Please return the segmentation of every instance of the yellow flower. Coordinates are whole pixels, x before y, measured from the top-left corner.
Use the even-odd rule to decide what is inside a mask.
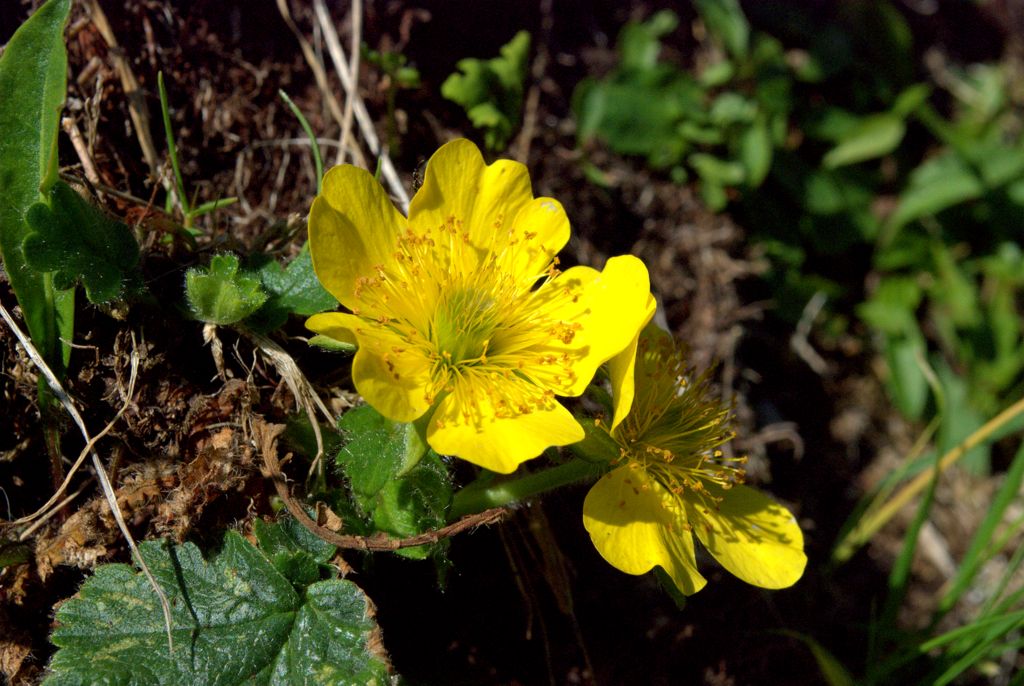
[[[403,423],[425,418],[427,443],[441,454],[454,455],[497,472],[508,473],[549,446],[566,445],[583,439],[583,429],[554,396],[578,396],[585,390],[597,368],[629,345],[645,322],[652,307],[647,269],[635,256],[609,258],[603,272],[585,266],[558,271],[556,255],[569,239],[569,222],[559,202],[549,198],[534,198],[526,166],[506,159],[486,166],[478,148],[464,139],[443,145],[428,162],[423,184],[411,202],[408,219],[397,210],[370,173],[352,166],[336,166],[324,176],[322,192],[313,203],[308,224],[313,265],[320,281],[351,313],[324,313],[309,318],[308,329],[358,346],[351,371],[357,391],[384,416]]]
[[[610,434],[620,448],[620,464],[594,484],[584,502],[584,524],[598,552],[612,565],[629,574],[644,574],[656,566],[662,567],[682,593],[689,595],[698,592],[707,582],[697,570],[693,534],[722,566],[746,583],[770,589],[789,587],[801,577],[806,564],[802,533],[791,513],[761,492],[743,485],[745,458],[726,458],[718,448],[732,437],[731,410],[712,394],[705,376],[689,380],[682,352],[668,334],[649,324],[638,340],[609,364],[615,404]]]

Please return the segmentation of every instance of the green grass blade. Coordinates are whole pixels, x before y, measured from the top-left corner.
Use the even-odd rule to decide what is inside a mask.
[[[310,141],[316,172],[317,195],[320,193],[323,174],[323,165],[321,153],[317,139],[309,123],[301,111],[284,91],[279,89],[278,94],[287,105],[298,120],[300,124]]]
[[[933,476],[927,491],[918,508],[914,518],[905,535],[903,545],[890,573],[888,584],[889,590],[880,620],[884,633],[889,633],[895,628],[898,611],[903,602],[909,581],[912,563],[921,531],[934,503],[934,496],[941,473],[936,460]]]
[[[48,362],[60,368],[54,288],[50,276],[27,268],[21,245],[29,231],[24,217],[28,207],[44,198],[42,194],[57,178],[57,139],[60,117],[66,91],[67,58],[63,35],[70,9],[70,0],[51,0],[30,17],[13,35],[0,59],[0,153],[0,250],[9,280],[24,314],[31,338]]]
[[[239,201],[237,197],[228,197],[202,203],[198,206],[193,208],[189,214],[193,217],[198,217],[229,206]]]
[[[176,192],[183,216],[188,217],[191,213],[188,199],[185,190],[184,182],[180,170],[175,141],[170,117],[168,99],[162,71],[158,73],[158,88],[163,122],[169,157],[171,162],[176,184]]]
[[[1018,451],[991,506],[973,538],[969,548],[952,582],[950,589],[940,601],[935,622],[951,609],[967,589],[988,557],[984,551],[991,549],[990,544],[997,528],[1006,510],[1016,498],[1024,478],[1024,444]]]

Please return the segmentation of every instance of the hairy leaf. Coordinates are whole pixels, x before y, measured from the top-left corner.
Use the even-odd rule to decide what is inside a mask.
[[[259,280],[254,276],[239,272],[239,262],[236,256],[229,254],[221,254],[213,257],[207,269],[190,269],[186,275],[186,293],[190,307],[197,318],[206,322],[221,325],[232,324],[242,320],[257,311],[268,300]]]
[[[410,423],[395,422],[383,416],[368,404],[346,411],[339,421],[339,428],[347,434],[347,441],[337,457],[337,461],[347,477],[356,496],[361,499],[372,498],[389,482],[410,471],[425,454],[427,447],[414,424]]]
[[[32,231],[26,238],[23,245],[25,259],[30,267],[41,272],[53,272],[54,285],[60,289],[72,288],[78,281],[84,285],[88,299],[94,303],[108,302],[121,296],[139,259],[139,247],[126,225],[109,217],[84,199],[66,183],[58,180],[49,191],[49,206],[38,202],[29,209],[26,219]]]
[[[376,629],[368,599],[352,581],[332,579],[297,588],[261,552],[235,532],[228,532],[222,549],[205,561],[195,545],[174,546],[150,540],[140,546],[141,552],[171,602],[174,652],[170,654],[158,599],[143,575],[124,564],[102,565],[82,587],[78,595],[61,606],[56,617],[58,625],[51,638],[59,649],[51,662],[47,685],[98,683],[121,684],[386,684],[389,680],[387,662],[373,651]]]

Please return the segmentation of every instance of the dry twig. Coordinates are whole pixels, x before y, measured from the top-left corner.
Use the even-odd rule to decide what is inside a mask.
[[[0,314],[26,351],[32,361],[43,375],[48,385],[56,397],[71,416],[86,441],[86,447],[91,455],[93,465],[103,493],[117,524],[129,547],[159,599],[164,617],[169,649],[173,653],[172,621],[169,602],[139,551],[134,539],[125,522],[114,491],[101,460],[93,447],[95,440],[91,437],[77,408],[45,361],[27,336],[22,332],[6,309],[0,304]],[[133,358],[133,364],[137,365],[137,361]]]
[[[390,158],[382,146],[366,106],[358,92],[358,84],[354,74],[349,74],[347,60],[335,27],[323,0],[315,0],[314,5],[319,26],[323,32],[331,59],[354,110],[355,117],[367,146],[372,154],[380,160],[381,173],[391,192],[397,201],[403,213],[407,214],[410,200]],[[280,4],[286,0],[279,0]]]
[[[273,481],[276,491],[288,510],[304,527],[324,541],[343,549],[357,549],[365,551],[392,551],[404,548],[437,543],[442,540],[467,530],[496,523],[505,517],[511,511],[505,508],[494,508],[465,516],[450,525],[403,539],[395,539],[382,532],[367,536],[339,534],[318,524],[306,512],[299,502],[291,495],[277,457],[277,440],[285,429],[284,425],[274,425],[260,421],[254,425],[254,437],[263,461],[263,471],[265,476]]]

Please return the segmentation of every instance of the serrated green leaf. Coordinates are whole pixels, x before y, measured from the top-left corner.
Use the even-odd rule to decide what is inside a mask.
[[[413,469],[426,452],[427,447],[417,426],[412,423],[395,422],[383,416],[368,404],[347,411],[339,420],[338,427],[347,434],[346,443],[337,456],[337,462],[348,479],[355,495],[363,501],[373,497],[389,482]]]
[[[530,35],[528,31],[519,31],[509,42],[501,47],[499,56],[488,60],[468,58],[459,61],[457,65],[459,72],[451,74],[441,86],[441,92],[444,97],[462,106],[476,127],[484,130],[486,146],[491,149],[499,149],[504,147],[521,118],[523,101],[523,93],[529,55]]]
[[[82,283],[89,301],[97,304],[108,302],[122,296],[139,259],[139,247],[126,225],[111,218],[88,202],[65,182],[57,181],[50,190],[48,197],[49,204],[37,203],[29,209],[26,219],[31,230],[23,244],[25,260],[30,267],[41,272],[53,272],[54,285],[59,289],[73,288],[76,283]]]
[[[858,124],[848,131],[839,143],[823,157],[822,163],[825,168],[832,169],[873,159],[889,154],[899,145],[904,136],[906,129],[903,117],[887,112],[864,117]]]
[[[263,290],[259,280],[255,276],[239,272],[239,259],[233,254],[214,255],[207,269],[197,268],[189,269],[186,275],[186,293],[190,308],[195,316],[202,321],[219,325],[233,324],[249,316],[258,310],[267,301],[267,295]]]
[[[56,617],[58,625],[50,639],[59,647],[51,662],[47,686],[93,683],[128,684],[205,684],[209,685],[260,684],[388,684],[388,665],[369,648],[376,628],[366,596],[354,583],[343,580],[319,581],[299,590],[275,569],[267,557],[235,532],[228,532],[222,549],[206,561],[193,543],[175,546],[149,540],[140,546],[141,553],[170,600],[175,653],[168,652],[164,622],[158,599],[144,576],[124,564],[101,565],[74,598],[61,605]]]
[[[305,586],[321,579],[320,568],[337,552],[335,547],[314,535],[290,516],[283,516],[279,521],[270,523],[257,519],[253,525],[253,532],[261,549],[278,571],[296,586]]]
[[[268,296],[266,302],[245,322],[250,327],[263,332],[271,331],[284,325],[289,315],[307,316],[336,308],[337,300],[324,289],[315,275],[309,250],[305,245],[297,257],[285,268],[271,258],[258,269],[257,274]]]
[[[411,471],[400,478],[389,480],[376,496],[372,511],[374,525],[379,530],[400,538],[408,537],[442,527],[446,522],[446,514],[452,499],[452,484],[447,468],[441,459],[434,451],[430,450]],[[414,559],[424,559],[432,553],[432,546],[416,546],[395,551],[400,555]],[[444,540],[438,543],[443,548],[448,542]]]
[[[11,286],[21,307],[32,339],[46,360],[59,369],[58,335],[72,339],[73,297],[58,299],[53,288],[51,275],[28,268],[21,247],[28,232],[25,214],[57,178],[57,137],[66,88],[67,59],[63,33],[70,11],[71,0],[50,0],[13,33],[0,59],[0,157],[0,251]],[[65,344],[65,358],[71,349]]]

